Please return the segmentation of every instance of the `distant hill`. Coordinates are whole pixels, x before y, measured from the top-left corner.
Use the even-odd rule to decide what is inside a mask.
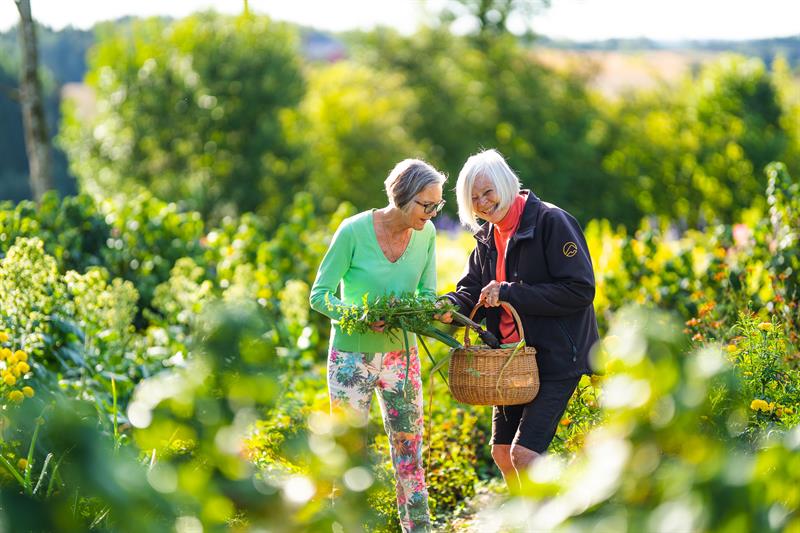
[[[778,38],[734,41],[728,40],[666,41],[659,41],[641,38],[637,39],[611,39],[599,41],[581,42],[551,39],[545,36],[540,36],[534,41],[536,46],[544,48],[577,51],[635,52],[666,51],[694,54],[716,54],[724,52],[738,53],[747,56],[761,58],[768,66],[779,55],[784,57],[793,68],[800,65],[800,32],[798,35]]]

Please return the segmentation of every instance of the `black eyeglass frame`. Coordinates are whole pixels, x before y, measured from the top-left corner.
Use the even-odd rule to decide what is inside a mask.
[[[434,213],[438,214],[443,208],[446,203],[444,199],[437,203],[424,203],[414,200],[414,202],[423,207],[425,214],[430,214]]]

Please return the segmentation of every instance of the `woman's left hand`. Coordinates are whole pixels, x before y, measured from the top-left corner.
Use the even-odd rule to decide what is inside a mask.
[[[482,289],[479,297],[478,304],[482,304],[487,307],[496,307],[500,305],[500,291],[501,283],[495,280],[492,280]]]

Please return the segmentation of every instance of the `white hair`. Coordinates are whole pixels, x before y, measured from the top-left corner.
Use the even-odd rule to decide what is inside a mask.
[[[459,220],[474,232],[480,228],[473,208],[472,195],[473,184],[480,175],[487,178],[493,183],[495,191],[499,199],[498,209],[503,210],[510,206],[520,191],[520,183],[519,179],[500,153],[493,149],[489,149],[480,152],[468,158],[459,174],[456,185]]]

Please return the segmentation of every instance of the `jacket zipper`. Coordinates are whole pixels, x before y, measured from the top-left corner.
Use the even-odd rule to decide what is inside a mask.
[[[575,363],[577,362],[577,348],[573,339],[562,322],[561,320],[557,320],[557,322],[562,331],[567,337],[570,343],[572,352],[572,362]]]

